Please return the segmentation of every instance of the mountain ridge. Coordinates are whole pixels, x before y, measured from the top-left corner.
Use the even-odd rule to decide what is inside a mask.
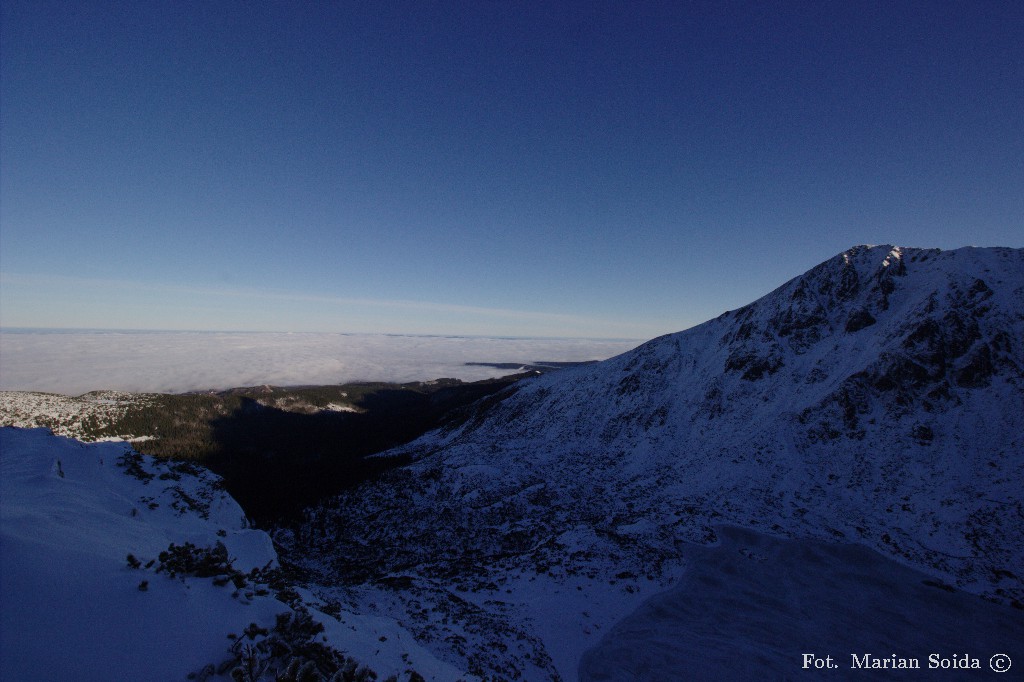
[[[413,457],[413,463],[309,513],[293,540],[319,559],[320,570],[364,585],[396,573],[423,585],[441,575],[455,576],[479,591],[489,585],[516,595],[529,578],[548,580],[547,597],[583,578],[580,591],[636,595],[671,584],[685,567],[687,545],[717,542],[716,525],[729,524],[782,536],[859,543],[944,582],[1008,605],[1024,603],[1024,584],[1016,572],[1024,562],[1024,512],[1019,491],[1024,488],[1024,347],[1024,249],[910,249],[886,245],[854,247],[794,278],[755,302],[685,331],[660,337],[612,359],[521,382],[457,424],[390,452]],[[581,640],[554,655],[554,668],[565,671],[578,661]],[[499,666],[524,665],[521,652]],[[541,643],[551,652],[562,646],[548,638]]]

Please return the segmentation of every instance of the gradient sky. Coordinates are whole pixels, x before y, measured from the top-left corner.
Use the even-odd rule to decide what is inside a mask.
[[[876,243],[952,248],[970,244],[1024,247],[1024,3],[1016,2],[421,2],[62,2],[2,0],[0,164],[0,326],[17,327],[325,331],[646,338],[687,327],[752,300],[853,244]]]

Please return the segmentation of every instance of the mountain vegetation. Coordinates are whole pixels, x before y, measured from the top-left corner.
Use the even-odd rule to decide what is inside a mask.
[[[303,508],[408,460],[401,458],[368,458],[374,454],[405,443],[460,416],[472,403],[541,370],[531,370],[525,374],[468,383],[453,379],[397,384],[365,382],[332,386],[286,387],[265,386],[186,394],[133,394],[100,392],[75,398],[6,392],[4,422],[11,425],[40,426],[87,441],[126,438],[138,452],[164,458],[200,463],[222,476],[226,487],[254,520],[264,525],[295,517]],[[33,396],[45,404],[59,403],[64,409],[49,414],[30,400]]]

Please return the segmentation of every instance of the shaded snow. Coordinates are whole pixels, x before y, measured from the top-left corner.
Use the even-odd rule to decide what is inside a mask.
[[[154,558],[172,542],[211,546],[222,539],[241,569],[277,561],[267,534],[246,528],[242,511],[227,495],[210,490],[212,475],[207,479],[183,478],[180,483],[189,494],[200,498],[204,490],[212,493],[208,518],[172,509],[173,496],[163,490],[169,482],[156,479],[144,486],[116,463],[127,447],[108,443],[87,446],[37,430],[28,431],[0,428],[0,605],[1,678],[7,680],[38,680],[181,679],[206,664],[225,658],[227,632],[239,632],[250,622],[273,624],[274,614],[288,609],[274,599],[257,599],[245,604],[232,596],[231,590],[214,587],[210,581],[176,580],[127,567],[126,554]],[[148,590],[139,591],[140,581],[148,579]],[[152,498],[153,510],[140,497]]]
[[[694,546],[687,551],[689,566],[675,589],[652,597],[608,632],[583,658],[580,667],[580,682],[632,682],[639,680],[865,679],[972,679],[971,671],[944,669],[927,670],[930,653],[946,658],[966,654],[981,661],[980,676],[992,675],[988,661],[993,654],[1007,653],[1017,665],[1024,664],[1024,611],[988,602],[974,595],[947,590],[927,575],[902,566],[862,546],[803,540],[784,540],[737,528],[718,528],[721,543],[706,547]],[[850,668],[851,654],[920,659],[921,669],[904,674]],[[803,669],[804,653],[833,658],[838,670]],[[1011,679],[1022,679],[1018,670]]]
[[[150,457],[139,456],[140,468],[153,475],[147,480],[133,476],[117,462],[130,449],[124,444],[106,443],[86,444],[53,435],[43,429],[24,430],[0,427],[0,680],[105,682],[109,680],[185,680],[187,675],[230,659],[228,633],[240,634],[250,623],[272,628],[277,614],[290,612],[292,607],[272,597],[218,585],[208,578],[177,577],[127,565],[128,553],[144,564],[174,543],[210,547],[222,541],[237,570],[277,565],[277,556],[267,533],[247,527],[241,507],[217,486],[217,477],[201,468],[186,474]],[[321,640],[377,671],[380,679],[412,669],[433,681],[473,680],[427,652],[392,618],[356,615],[335,607],[336,618],[311,608],[312,615],[326,627]]]

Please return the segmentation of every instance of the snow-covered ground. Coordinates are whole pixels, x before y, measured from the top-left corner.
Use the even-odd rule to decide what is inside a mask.
[[[250,622],[270,624],[284,605],[271,598],[237,599],[230,589],[214,587],[208,580],[177,580],[128,567],[128,553],[143,559],[155,558],[172,543],[210,546],[222,540],[241,571],[277,560],[272,545],[265,533],[246,528],[242,508],[212,486],[213,477],[184,477],[179,481],[154,479],[146,486],[117,463],[127,449],[123,444],[84,445],[37,430],[28,431],[1,429],[0,500],[2,507],[0,534],[0,637],[3,652],[0,675],[5,680],[181,679],[205,665],[225,658],[228,632],[238,632]],[[205,502],[207,516],[182,510],[171,487],[182,488],[188,497]],[[139,589],[143,580],[149,580],[146,591]]]
[[[20,331],[0,330],[0,390],[56,392],[71,395],[100,390],[169,393],[270,384],[282,386],[335,384],[358,381],[411,382],[447,377],[470,381],[508,375],[516,370],[469,363],[532,363],[548,361],[584,361],[604,359],[635,347],[639,341],[374,335],[366,334],[65,331]]]
[[[612,628],[581,660],[580,682],[632,682],[640,680],[866,679],[988,679],[1004,661],[994,657],[1003,654],[1015,669],[1002,679],[1024,679],[1024,612],[951,590],[924,574],[898,564],[862,546],[803,540],[784,540],[733,527],[720,528],[718,545],[688,549],[689,566],[675,589],[655,596]],[[921,666],[906,673],[853,666],[869,661],[883,666],[893,662]],[[981,669],[953,667],[967,663]]]
[[[209,548],[223,542],[234,569],[244,573],[278,563],[268,534],[248,527],[241,509],[219,486],[217,477],[202,469],[170,464],[132,453],[124,443],[85,444],[54,436],[42,429],[1,428],[0,439],[0,679],[34,681],[183,680],[207,666],[231,660],[229,633],[240,636],[250,624],[272,630],[279,614],[296,612],[252,581],[242,588],[206,577],[167,574],[145,566],[173,544]],[[376,671],[381,681],[391,674],[402,680],[414,669],[430,680],[472,680],[423,650],[395,620],[373,615],[357,615],[321,603],[335,614],[328,617],[311,602],[307,611],[326,628],[316,639]],[[228,668],[208,679],[228,679]]]

